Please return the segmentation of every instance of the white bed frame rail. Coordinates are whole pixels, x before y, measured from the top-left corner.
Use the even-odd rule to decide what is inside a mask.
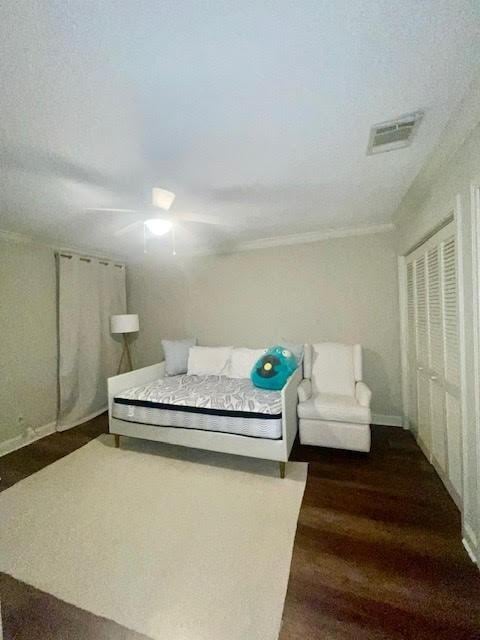
[[[298,430],[297,407],[297,388],[302,378],[302,366],[298,367],[289,379],[281,392],[282,400],[282,439],[277,440],[247,437],[233,434],[203,431],[192,429],[180,429],[173,427],[161,427],[140,423],[132,423],[113,417],[112,412],[113,398],[119,393],[133,387],[146,384],[164,376],[166,366],[162,362],[157,364],[113,377],[108,379],[109,427],[110,433],[115,434],[117,447],[121,435],[157,441],[177,445],[245,456],[279,461],[281,473],[284,473],[284,464],[288,459]]]

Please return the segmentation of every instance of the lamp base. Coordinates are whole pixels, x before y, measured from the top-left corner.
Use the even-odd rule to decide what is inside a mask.
[[[133,366],[127,336],[127,334],[123,333],[123,348],[118,368],[117,375],[120,374],[124,357],[126,358],[129,367],[128,371],[133,371]]]

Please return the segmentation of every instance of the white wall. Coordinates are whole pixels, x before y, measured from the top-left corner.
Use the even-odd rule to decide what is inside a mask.
[[[466,353],[465,357],[466,389],[466,402],[464,420],[464,507],[463,520],[465,537],[480,559],[480,462],[476,452],[480,450],[479,417],[476,413],[475,398],[479,392],[475,382],[474,324],[473,303],[476,294],[473,289],[472,276],[472,218],[470,189],[472,184],[480,185],[480,92],[480,77],[472,86],[460,110],[445,131],[438,147],[417,177],[400,207],[396,217],[398,233],[398,252],[403,255],[446,218],[459,205],[457,209],[460,238],[459,245],[463,254],[463,262],[460,268],[460,276],[463,281]]]
[[[226,344],[260,347],[285,340],[292,342],[339,341],[349,343],[360,342],[364,348],[366,379],[373,389],[373,413],[394,416],[401,416],[401,400],[397,274],[394,234],[390,233],[332,239],[309,244],[278,247],[233,254],[199,257],[181,264],[177,269],[149,260],[142,265],[130,265],[128,278],[129,311],[140,313],[143,326],[135,346],[135,353],[141,364],[149,364],[161,357],[160,339],[164,337],[195,336],[204,345]]]
[[[28,427],[35,429],[53,422],[56,417],[57,396],[56,373],[56,283],[54,254],[52,249],[31,243],[5,241],[0,235],[0,326],[1,330],[0,351],[0,443],[25,433]]]
[[[140,330],[137,336],[133,338],[132,355],[134,367],[142,367],[161,361],[163,357],[161,342],[162,338],[180,338],[185,336],[186,304],[186,279],[182,268],[168,262],[156,261],[151,255],[147,255],[141,263],[129,263],[127,269],[127,303],[129,313],[139,313]]]

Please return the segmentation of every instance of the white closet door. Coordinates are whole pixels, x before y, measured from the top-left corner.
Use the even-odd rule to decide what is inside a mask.
[[[415,264],[413,261],[407,264],[407,318],[408,332],[407,336],[408,344],[408,352],[407,357],[409,373],[408,384],[408,419],[410,427],[414,432],[418,432],[417,399],[417,376],[416,353],[416,308],[415,285]]]
[[[443,295],[445,370],[446,420],[448,471],[448,477],[458,495],[462,496],[462,451],[460,381],[460,353],[459,346],[457,269],[455,237],[451,236],[443,242],[442,251]]]
[[[428,373],[428,322],[426,264],[425,255],[421,254],[415,261],[415,291],[416,311],[415,315],[416,319],[416,355],[417,397],[418,431],[418,436],[424,448],[431,453],[431,429],[430,406],[430,389]]]
[[[428,365],[428,323],[427,294],[426,271],[426,264],[425,255],[421,254],[415,262],[416,282],[415,292],[416,294],[416,325],[417,347],[417,365],[423,371]]]
[[[429,376],[431,432],[431,454],[435,462],[444,473],[447,468],[445,405],[444,374],[444,342],[443,338],[444,330],[442,311],[442,278],[440,258],[442,247],[433,245],[426,253],[428,280],[428,306]]]
[[[460,388],[460,354],[459,350],[457,274],[455,238],[455,226],[451,223],[407,257],[407,310],[408,332],[409,417],[412,423],[417,425],[417,436],[427,455],[439,471],[455,499],[460,498],[462,493],[462,454]]]
[[[448,478],[459,497],[463,496],[462,453],[461,411],[459,399],[447,393],[446,398],[446,426],[448,449]]]
[[[460,385],[460,366],[459,349],[457,299],[456,249],[455,244],[455,238],[451,237],[443,243],[442,252],[443,282],[443,301],[445,324],[445,347],[446,369],[446,379],[449,384],[458,389]]]

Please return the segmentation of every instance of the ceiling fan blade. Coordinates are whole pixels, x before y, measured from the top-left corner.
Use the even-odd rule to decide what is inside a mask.
[[[191,222],[213,226],[219,226],[228,227],[235,226],[235,222],[228,220],[228,221],[220,219],[216,217],[202,214],[188,213],[182,213],[180,214],[175,214],[175,218],[179,220],[187,222]]]
[[[139,227],[143,226],[144,222],[142,220],[138,220],[126,226],[113,233],[115,237],[120,237]]]
[[[141,212],[140,211],[135,209],[111,208],[101,207],[97,207],[95,208],[87,208],[86,211],[99,212],[104,212],[125,213],[133,213],[137,214]]]

